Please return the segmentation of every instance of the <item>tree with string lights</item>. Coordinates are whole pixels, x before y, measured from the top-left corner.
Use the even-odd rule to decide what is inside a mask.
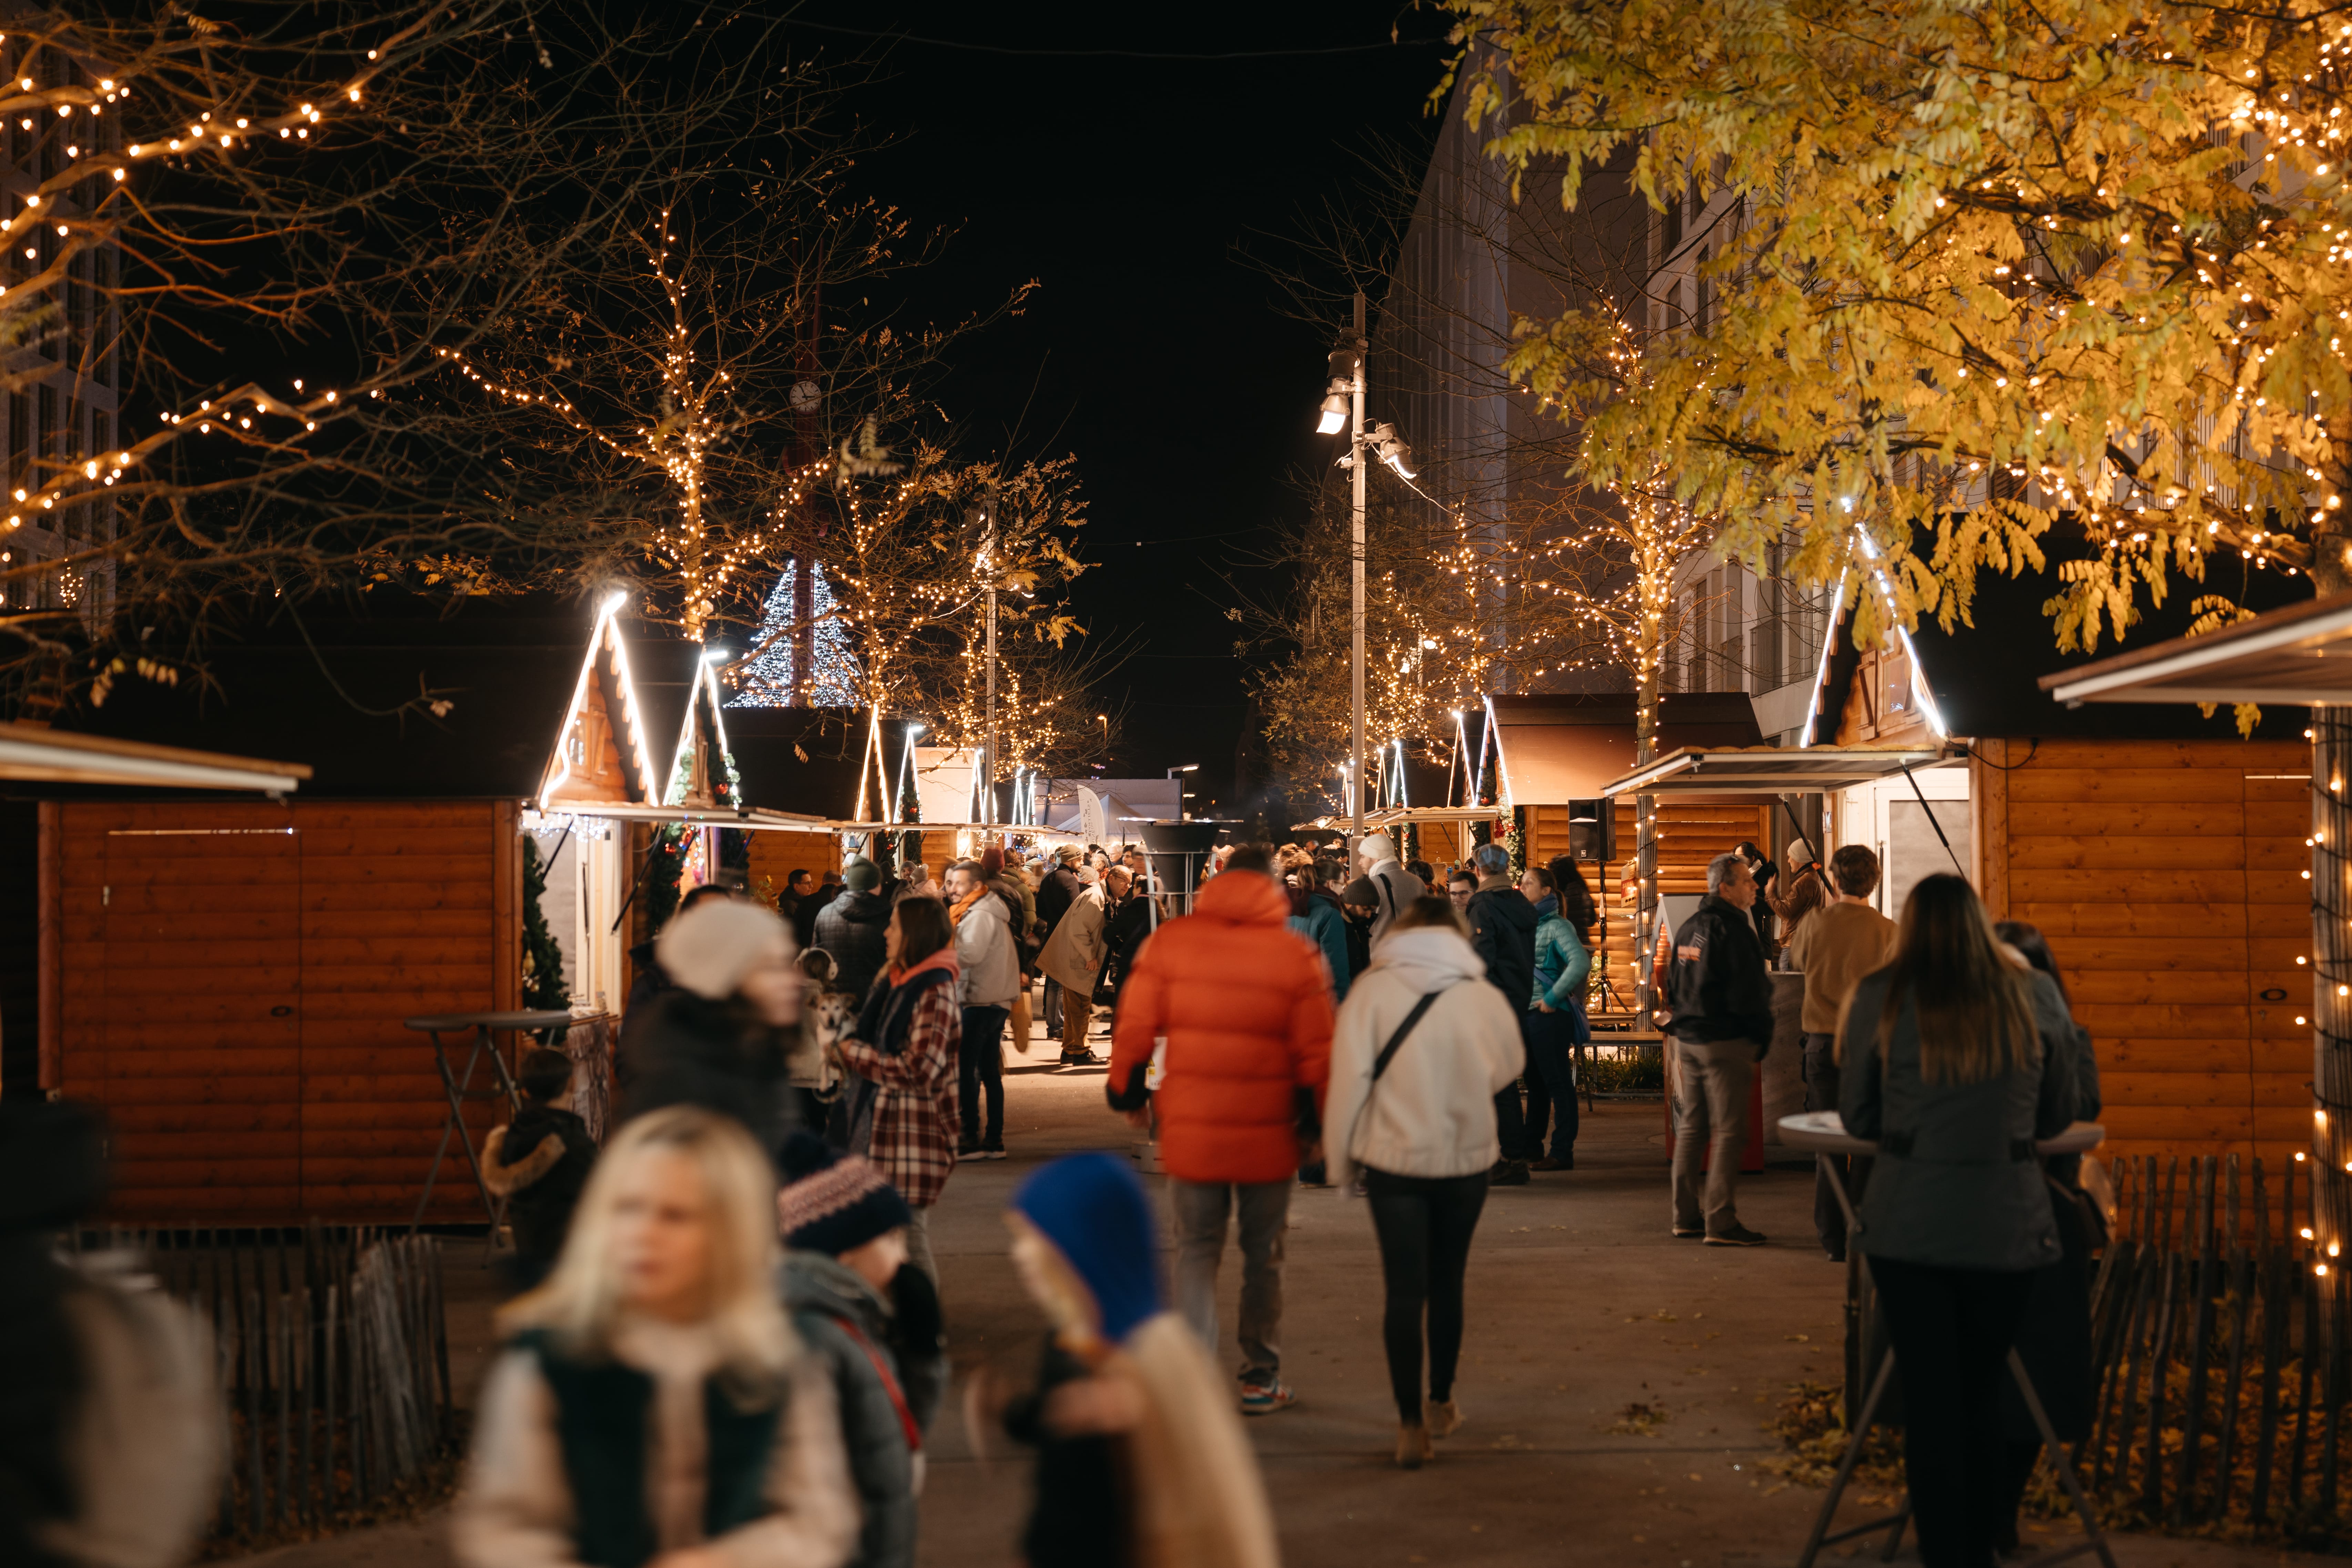
[[[1618,483],[1663,468],[1685,505],[1723,519],[1727,543],[1748,554],[1787,535],[1801,542],[1793,568],[1812,583],[1847,582],[1861,639],[1931,613],[1948,626],[1966,619],[1976,573],[2036,568],[2062,516],[2084,535],[2051,608],[2061,646],[2089,648],[2131,624],[2137,605],[2221,561],[2309,575],[2328,591],[2351,583],[2342,493],[2352,476],[2352,389],[2343,343],[2352,308],[2347,244],[2345,25],[2332,15],[2242,3],[2191,8],[2091,1],[1962,10],[1897,0],[1822,13],[1808,0],[1648,0],[1601,8],[1576,0],[1453,0],[1461,38],[1480,40],[1461,68],[1464,110],[1508,169],[1575,205],[1590,174],[1630,154],[1634,187],[1707,244],[1700,319],[1646,345],[1646,395],[1613,400],[1597,418],[1591,476]],[[1594,324],[1572,309],[1525,320],[1508,368],[1542,395],[1585,400]],[[1863,565],[1874,561],[1889,591],[1862,595]]]
[[[825,699],[847,707],[923,716],[935,743],[977,749],[988,730],[984,605],[992,584],[998,596],[997,766],[1061,771],[1098,754],[1101,742],[1085,690],[1104,670],[1077,649],[1085,631],[1062,599],[1062,589],[1086,568],[1074,545],[1085,515],[1071,460],[959,463],[943,448],[919,438],[902,452],[882,439],[891,426],[877,417],[864,431],[853,455],[835,457],[793,476],[793,486],[776,499],[778,512],[813,510],[828,520],[814,555],[824,585],[821,620],[835,657],[822,671]],[[752,702],[793,702],[799,681],[793,662],[772,658],[802,629],[793,617],[780,616],[722,672]]]

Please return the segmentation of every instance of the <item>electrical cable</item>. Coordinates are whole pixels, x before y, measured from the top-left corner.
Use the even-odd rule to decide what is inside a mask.
[[[1164,53],[1111,48],[1082,49],[1043,49],[1009,47],[835,26],[796,18],[787,18],[787,25],[845,36],[1005,56],[1041,58],[1113,58],[1151,61],[1203,62],[1344,55],[1407,47],[1413,41],[1397,39],[1370,44],[1209,53]],[[1443,39],[1419,40],[1434,45]]]

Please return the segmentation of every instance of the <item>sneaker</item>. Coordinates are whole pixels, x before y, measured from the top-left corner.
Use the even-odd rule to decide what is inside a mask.
[[[1244,1383],[1241,1388],[1240,1407],[1244,1415],[1265,1415],[1297,1404],[1297,1396],[1288,1385],[1278,1381],[1270,1384]]]
[[[1440,1439],[1449,1436],[1462,1426],[1463,1417],[1456,1403],[1452,1400],[1440,1401],[1430,1400],[1424,1405],[1424,1423],[1431,1439]]]
[[[1572,1157],[1559,1158],[1547,1156],[1530,1163],[1529,1169],[1535,1172],[1547,1172],[1570,1170],[1574,1169]]]
[[[1692,1226],[1677,1226],[1672,1228],[1671,1235],[1675,1239],[1690,1239],[1705,1237],[1706,1233],[1702,1227]]]
[[[973,1157],[980,1160],[992,1161],[1001,1161],[1008,1158],[1005,1150],[1000,1145],[983,1145],[975,1153]]]
[[[1107,1065],[1107,1059],[1088,1048],[1076,1053],[1064,1052],[1059,1058],[1059,1065],[1066,1067],[1094,1067]]]
[[[1528,1184],[1530,1180],[1528,1162],[1505,1160],[1498,1162],[1489,1172],[1490,1186]]]
[[[956,1155],[959,1160],[966,1160],[980,1157],[980,1145],[976,1142],[960,1142],[957,1147]]]
[[[1709,1233],[1704,1237],[1705,1245],[1732,1247],[1759,1247],[1766,1244],[1767,1238],[1763,1234],[1735,1224],[1730,1229],[1718,1233]]]

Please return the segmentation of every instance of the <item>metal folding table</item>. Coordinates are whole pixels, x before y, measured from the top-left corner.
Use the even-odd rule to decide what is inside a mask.
[[[522,1010],[415,1016],[404,1020],[405,1027],[432,1036],[436,1064],[445,1087],[448,1106],[442,1134],[411,1225],[414,1231],[421,1223],[452,1135],[462,1143],[495,1238],[499,1212],[481,1173],[479,1159],[462,1118],[463,1102],[504,1099],[510,1113],[520,1108],[520,1097],[512,1074],[492,1038],[496,1033],[567,1027],[576,1021],[567,1010]],[[449,1058],[455,1042],[444,1042],[443,1035],[463,1035],[472,1031],[462,1074],[453,1073]],[[475,1074],[484,1057],[488,1059],[497,1085],[477,1090],[472,1086]]]
[[[1888,1532],[1880,1560],[1893,1561],[1911,1516],[1908,1496],[1895,1513],[1831,1533],[1830,1527],[1879,1407],[1891,1384],[1896,1359],[1891,1343],[1879,1361],[1858,1416],[1853,1422],[1843,1456],[1796,1566],[1811,1568],[1822,1547],[1884,1529]],[[1837,1198],[1847,1220],[1848,1256],[1866,1276],[1867,1260],[1861,1247],[1859,1217],[1842,1174],[1829,1163],[1832,1155],[1877,1155],[1877,1144],[1847,1133],[1837,1111],[1812,1111],[1780,1117],[1779,1123],[1785,1144],[1813,1151],[1819,1169]],[[2095,1513],[2084,1492],[2063,1444],[2058,1439],[2021,1359],[2012,1348],[2008,1358],[2009,1369],[2042,1438],[2043,1448],[2083,1522],[2084,1540],[2031,1557],[2021,1568],[2043,1568],[2087,1552],[2095,1552],[2105,1568],[2116,1568]],[[2036,1142],[2036,1151],[2043,1157],[2085,1152],[2104,1142],[2104,1129],[2095,1123],[2077,1122],[2055,1137]]]

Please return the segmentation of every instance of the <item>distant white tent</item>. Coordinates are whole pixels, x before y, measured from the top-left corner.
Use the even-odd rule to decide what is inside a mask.
[[[1181,782],[1172,779],[1120,779],[1055,780],[1046,784],[1044,818],[1047,826],[1106,846],[1140,841],[1140,820],[1174,820],[1180,814]],[[1093,818],[1086,809],[1086,797],[1090,795],[1099,803],[1100,818]]]

